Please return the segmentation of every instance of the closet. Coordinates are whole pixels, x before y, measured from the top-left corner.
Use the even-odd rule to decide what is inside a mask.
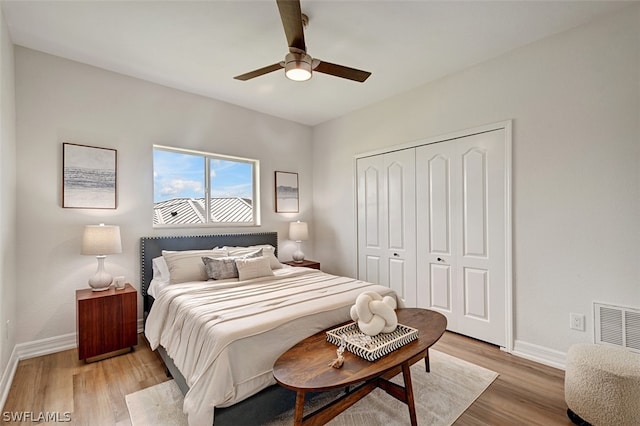
[[[407,306],[437,310],[447,317],[449,330],[502,346],[507,346],[510,327],[511,261],[510,248],[510,128],[504,126],[431,143],[419,144],[390,152],[359,156],[356,160],[357,191],[358,273],[360,279],[389,286],[405,299]]]

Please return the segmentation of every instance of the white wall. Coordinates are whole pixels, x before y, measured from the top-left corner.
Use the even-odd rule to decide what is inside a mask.
[[[18,220],[17,268],[18,272],[17,343],[34,341],[75,332],[75,290],[88,287],[87,280],[97,266],[95,257],[80,255],[80,243],[84,225],[102,222],[120,225],[124,253],[107,257],[106,267],[114,275],[124,275],[139,289],[139,240],[140,236],[263,231],[277,230],[280,234],[281,259],[289,259],[295,243],[286,241],[289,221],[294,219],[313,220],[311,205],[311,128],[221,102],[190,94],[20,47],[15,48],[16,73]],[[186,230],[153,230],[152,225],[152,144],[159,144],[259,159],[261,163],[262,226],[258,228],[205,228]],[[62,142],[69,142],[118,149],[118,209],[112,210],[65,209],[61,207]],[[299,172],[300,198],[300,214],[274,214],[273,175],[275,170]]]
[[[313,134],[315,234],[315,253],[326,271],[355,276],[354,182],[353,155],[513,118],[514,321],[516,346],[563,354],[572,343],[592,340],[592,301],[600,301],[640,307],[640,84],[640,6],[634,5],[621,12],[568,32],[540,41],[464,71],[316,127]],[[587,315],[587,332],[570,331],[568,326],[570,311]]]
[[[13,45],[8,33],[7,26],[0,8],[0,377],[5,370],[15,343],[16,305],[16,274],[15,270],[16,222],[16,169],[15,165],[16,155],[15,114],[14,69]],[[0,393],[3,387],[6,378],[2,377],[0,384]]]
[[[540,42],[312,129],[235,106],[174,90],[19,47],[15,51],[17,135],[13,136],[12,56],[4,21],[0,21],[2,40],[2,128],[0,146],[2,205],[0,213],[2,236],[0,332],[8,318],[18,327],[8,341],[0,334],[0,368],[13,345],[75,332],[75,289],[86,287],[86,279],[95,269],[95,258],[78,254],[84,224],[103,222],[121,225],[124,253],[107,258],[107,267],[115,274],[125,275],[139,287],[138,244],[139,236],[178,234],[180,230],[160,231],[151,228],[151,145],[157,143],[261,159],[263,230],[278,230],[285,260],[294,247],[286,241],[287,221],[302,218],[314,224],[310,241],[304,248],[307,257],[321,261],[326,271],[355,276],[355,251],[353,155],[506,119],[514,119],[514,276],[515,338],[519,341],[564,353],[571,343],[591,340],[590,334],[568,330],[568,312],[586,313],[588,330],[592,328],[591,303],[596,300],[640,307],[640,249],[637,244],[640,231],[640,6],[634,5],[616,15]],[[72,142],[118,149],[119,206],[116,211],[61,209],[61,142]],[[300,172],[301,208],[300,215],[273,214],[273,170]],[[17,213],[12,204],[16,193],[11,170],[17,170]],[[193,233],[208,233],[216,230],[200,228]],[[256,228],[234,228],[226,231],[250,231]],[[12,163],[17,149],[17,167]]]

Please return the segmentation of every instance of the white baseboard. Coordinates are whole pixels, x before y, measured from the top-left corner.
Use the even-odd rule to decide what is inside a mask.
[[[564,370],[566,363],[566,353],[558,351],[534,344],[516,340],[514,344],[514,348],[511,353],[514,355],[556,368]]]
[[[4,371],[0,380],[0,407],[4,407],[19,361],[76,348],[76,333],[72,333],[64,335],[28,342],[18,344],[14,346],[8,364]],[[143,332],[143,320],[139,318],[137,323],[138,333]]]
[[[0,407],[4,407],[17,367],[19,362],[16,351],[15,345],[8,362],[7,366],[4,371],[0,380]]]
[[[22,360],[72,349],[76,347],[76,333],[72,333],[64,335],[29,342],[17,344],[16,348],[18,356],[18,360]]]

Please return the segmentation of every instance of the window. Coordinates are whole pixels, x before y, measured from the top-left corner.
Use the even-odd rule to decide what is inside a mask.
[[[159,146],[153,146],[154,196],[153,226],[185,226],[196,225],[221,226],[260,225],[258,180],[259,172],[259,162],[255,160]]]

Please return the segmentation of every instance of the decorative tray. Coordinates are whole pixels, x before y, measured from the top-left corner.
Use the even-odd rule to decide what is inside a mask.
[[[352,322],[343,326],[330,330],[326,332],[326,341],[340,347],[342,343],[342,336],[345,336],[345,349],[354,354],[369,361],[374,361],[394,351],[418,338],[418,330],[398,323],[396,330],[390,333],[381,333],[375,336],[368,336],[361,332],[356,323]]]

